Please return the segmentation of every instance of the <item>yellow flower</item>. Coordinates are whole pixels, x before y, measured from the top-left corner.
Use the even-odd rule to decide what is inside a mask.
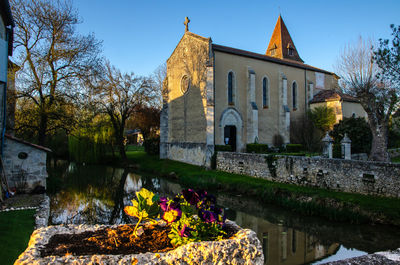
[[[133,206],[126,206],[124,209],[125,213],[128,215],[139,218],[139,215],[137,207]]]
[[[150,206],[154,203],[153,202],[154,193],[144,188],[143,188],[138,192],[136,192],[136,196],[139,197],[139,195],[146,200],[147,205]]]
[[[167,211],[169,212],[165,212],[163,218],[163,219],[169,223],[173,222],[175,219],[176,218],[173,211]]]

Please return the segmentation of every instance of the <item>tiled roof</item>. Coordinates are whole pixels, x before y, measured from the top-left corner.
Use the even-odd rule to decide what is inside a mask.
[[[43,146],[37,145],[26,141],[11,135],[7,134],[5,134],[5,137],[9,139],[32,147],[46,152],[52,152],[52,150]]]
[[[298,61],[303,63],[304,62],[300,57],[295,46],[293,41],[283,20],[281,16],[279,16],[268,46],[267,50],[265,54],[276,58],[292,60]],[[291,50],[292,54],[289,54],[289,50]]]
[[[334,75],[334,73],[323,70],[303,63],[302,62],[286,59],[281,59],[262,54],[247,51],[234,48],[215,44],[212,45],[213,50],[237,55],[252,58],[271,62],[280,64],[299,68],[303,69],[310,70],[327,74]]]
[[[354,97],[343,93],[338,91],[332,90],[324,90],[322,91],[321,91],[315,95],[314,95],[313,99],[309,102],[310,104],[314,103],[318,103],[332,101],[339,101],[354,102],[359,103],[359,101],[358,99]]]

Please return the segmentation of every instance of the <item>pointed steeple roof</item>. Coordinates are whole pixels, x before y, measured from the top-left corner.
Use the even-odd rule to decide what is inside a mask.
[[[280,14],[277,22],[269,43],[266,53],[266,55],[282,59],[286,59],[293,60],[301,62],[304,62],[300,57],[295,46],[293,41]]]

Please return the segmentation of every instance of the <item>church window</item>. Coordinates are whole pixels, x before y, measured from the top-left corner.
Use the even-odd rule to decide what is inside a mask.
[[[190,87],[190,80],[188,76],[186,75],[184,75],[181,80],[181,90],[182,94],[185,94],[188,90]]]
[[[263,108],[268,108],[269,106],[269,82],[267,78],[268,77],[264,77],[262,83],[262,92]]]
[[[292,47],[291,49],[290,47],[288,51],[289,55],[289,56],[293,56],[294,55]]]
[[[292,85],[292,100],[293,110],[296,110],[297,108],[297,83],[294,81]]]
[[[234,89],[234,76],[233,72],[229,72],[228,75],[228,104],[230,105],[234,105],[234,96],[235,98]]]

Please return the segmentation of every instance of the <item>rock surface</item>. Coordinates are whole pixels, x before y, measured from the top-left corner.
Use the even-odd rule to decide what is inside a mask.
[[[71,255],[65,256],[50,256],[42,258],[40,255],[40,249],[44,247],[52,236],[60,233],[67,234],[80,233],[86,231],[93,231],[106,227],[103,225],[90,226],[86,225],[69,225],[51,226],[35,230],[32,235],[27,249],[19,257],[15,264],[161,264],[167,265],[172,264],[249,264],[262,265],[264,261],[261,244],[256,235],[252,230],[239,228],[235,223],[228,221],[228,223],[235,226],[240,230],[235,234],[235,238],[218,241],[196,242],[185,245],[165,253],[149,253],[125,255],[109,255],[75,256]],[[111,228],[116,226],[107,226]]]
[[[382,252],[378,252],[373,254],[342,260],[326,263],[322,264],[325,265],[361,265],[365,264],[382,265],[393,265],[400,264],[400,247],[399,249],[392,251]]]

